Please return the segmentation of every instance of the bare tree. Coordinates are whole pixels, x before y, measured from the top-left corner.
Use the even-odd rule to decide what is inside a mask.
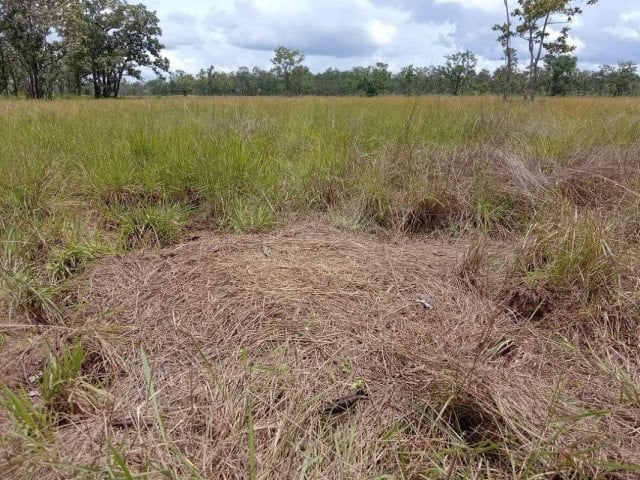
[[[503,0],[505,9],[506,21],[502,24],[498,24],[493,27],[494,31],[500,32],[498,39],[503,49],[505,64],[505,75],[503,89],[503,99],[507,101],[511,93],[511,88],[513,73],[517,65],[517,55],[516,51],[512,46],[512,39],[514,35],[512,28],[512,17],[509,5],[509,0]]]

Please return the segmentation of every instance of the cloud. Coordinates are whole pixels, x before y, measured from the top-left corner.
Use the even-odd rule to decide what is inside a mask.
[[[604,28],[604,31],[617,38],[623,40],[640,41],[640,30],[624,26],[610,26]]]
[[[304,50],[310,55],[320,55],[342,57],[350,57],[374,54],[377,47],[391,42],[399,25],[406,21],[406,16],[402,11],[392,8],[376,7],[366,0],[358,0],[347,2],[340,0],[326,0],[321,3],[310,0],[238,0],[233,8],[229,10],[223,15],[209,15],[208,23],[221,25],[223,33],[230,44],[238,47],[266,51],[270,51],[280,45],[284,45]]]
[[[624,22],[640,22],[640,10],[636,11],[632,11],[623,13],[620,15],[620,19]]]
[[[498,0],[434,0],[434,4],[458,4],[463,7],[467,8],[484,10],[490,12],[494,12],[499,10],[502,11],[502,6]]]
[[[281,45],[303,50],[307,56],[306,64],[315,72],[331,67],[346,69],[359,65],[370,65],[380,60],[397,69],[411,63],[419,66],[442,63],[445,55],[467,49],[477,54],[480,67],[493,68],[500,64],[502,52],[491,27],[505,20],[500,0],[213,0],[208,2],[200,0],[146,0],[147,5],[158,12],[164,33],[163,42],[174,67],[192,71],[212,64],[223,70],[233,70],[243,65],[270,68],[271,51]],[[582,64],[613,63],[619,59],[639,60],[640,10],[628,8],[628,0],[609,0],[584,8],[584,13],[572,27],[571,42],[578,47],[576,51]],[[526,51],[523,47],[521,58],[525,59]]]
[[[377,19],[376,19],[367,26],[367,30],[373,42],[379,45],[384,45],[388,44],[392,42],[396,34],[397,30],[395,26],[391,24],[385,23]]]

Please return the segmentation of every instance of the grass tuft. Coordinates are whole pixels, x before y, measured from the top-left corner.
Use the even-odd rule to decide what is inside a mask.
[[[23,388],[16,393],[3,385],[0,394],[0,406],[4,412],[6,412],[12,423],[14,432],[22,439],[27,441],[34,446],[40,444],[51,438],[52,430],[52,423],[50,415],[41,409],[35,406],[28,394]]]
[[[126,250],[131,250],[147,246],[161,247],[170,245],[179,239],[187,222],[187,215],[183,207],[176,205],[165,205],[161,206],[149,206],[128,211],[121,214],[119,220],[120,225],[119,230],[120,246]]]

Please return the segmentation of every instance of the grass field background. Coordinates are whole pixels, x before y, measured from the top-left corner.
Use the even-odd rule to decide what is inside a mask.
[[[532,218],[549,203],[577,195],[586,197],[570,202],[598,200],[602,191],[588,193],[590,183],[622,194],[637,188],[637,179],[626,175],[635,166],[640,130],[637,99],[544,99],[532,105],[516,101],[507,104],[492,98],[287,99],[283,98],[129,99],[114,102],[60,101],[42,103],[10,102],[0,103],[0,170],[0,223],[6,259],[24,266],[25,282],[39,276],[31,267],[52,269],[55,278],[65,262],[80,262],[95,251],[132,248],[148,243],[166,244],[176,240],[184,229],[198,225],[226,230],[249,231],[270,228],[296,217],[319,213],[345,226],[426,232],[445,229],[460,232],[469,228],[525,232]],[[599,205],[633,210],[632,193],[622,204]],[[605,181],[603,175],[622,175]]]
[[[614,388],[620,388],[619,402],[602,407],[629,416],[640,407],[637,368],[640,212],[640,103],[637,99],[543,98],[533,104],[485,97],[435,98],[206,98],[132,99],[113,101],[63,100],[46,102],[0,101],[0,304],[7,324],[65,325],[74,305],[75,279],[99,259],[131,251],[178,244],[194,232],[241,233],[268,232],[313,220],[328,224],[350,233],[373,235],[384,241],[428,237],[469,243],[456,274],[464,285],[483,290],[482,295],[523,322],[539,321],[574,348],[589,346]],[[507,466],[475,467],[483,452],[459,452],[431,469],[434,476],[417,478],[479,478],[487,472],[502,478],[533,478],[542,471],[568,472],[566,478],[591,478],[616,472],[633,476],[632,459],[582,452],[569,462],[552,461],[532,447],[523,455],[519,445]],[[64,377],[79,377],[82,351],[68,346],[49,357],[47,365]],[[38,429],[38,415],[27,409],[23,419],[12,417],[14,425],[33,425],[5,442],[13,448]],[[403,460],[395,450],[398,478],[410,478],[432,460]],[[501,245],[513,254],[500,265],[487,266],[487,253]],[[27,400],[6,389],[1,405],[13,412]],[[125,454],[113,449],[111,461],[127,479]],[[637,434],[619,431],[615,443],[637,445]],[[175,471],[190,471],[185,458]],[[46,456],[30,464],[45,465]]]

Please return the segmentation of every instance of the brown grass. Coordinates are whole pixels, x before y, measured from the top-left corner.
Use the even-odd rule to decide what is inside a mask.
[[[361,234],[341,232],[321,224],[306,224],[269,234],[213,236],[205,233],[200,239],[161,250],[136,253],[101,261],[77,282],[82,308],[65,330],[44,326],[27,347],[17,342],[3,352],[0,376],[22,383],[40,368],[16,353],[81,340],[88,353],[84,367],[86,378],[105,393],[72,415],[59,411],[54,433],[55,454],[43,452],[39,464],[14,458],[26,446],[5,434],[4,476],[50,478],[104,475],[127,471],[159,476],[163,470],[178,477],[231,478],[530,478],[543,471],[556,478],[634,478],[630,464],[640,464],[638,422],[637,354],[619,351],[598,338],[576,343],[540,325],[517,322],[494,301],[497,288],[471,289],[459,280],[459,272],[473,270],[473,278],[500,274],[485,265],[508,263],[508,250],[495,244],[477,269],[479,250],[451,240],[401,237],[389,242]],[[362,388],[369,394],[340,417],[324,414],[331,403]],[[149,359],[154,385],[145,380],[144,357]],[[417,302],[427,297],[433,310]],[[114,452],[122,452],[123,468]],[[153,412],[157,403],[162,420]]]

